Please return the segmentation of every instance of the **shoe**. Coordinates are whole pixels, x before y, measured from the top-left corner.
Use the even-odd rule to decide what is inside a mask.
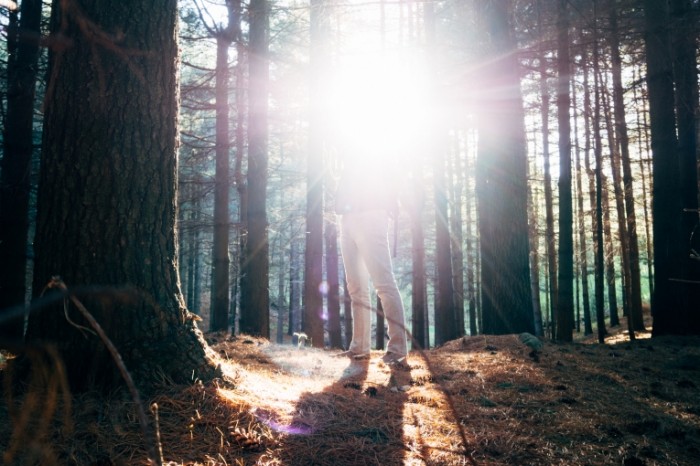
[[[403,356],[392,352],[387,352],[382,356],[381,361],[390,366],[393,365],[402,365],[406,364],[406,357],[404,354]]]
[[[369,353],[358,353],[348,350],[335,355],[337,356],[335,357],[345,357],[350,358],[356,360],[364,360],[369,359],[370,355]]]

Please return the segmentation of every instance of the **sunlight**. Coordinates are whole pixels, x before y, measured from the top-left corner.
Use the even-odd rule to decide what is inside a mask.
[[[338,151],[352,155],[353,159],[361,158],[369,164],[393,168],[398,156],[403,156],[422,142],[426,132],[427,122],[435,115],[430,103],[427,81],[419,69],[410,69],[408,65],[397,60],[382,59],[379,54],[366,54],[361,56],[347,57],[336,70],[331,80],[328,103],[330,116],[331,134],[336,138]]]

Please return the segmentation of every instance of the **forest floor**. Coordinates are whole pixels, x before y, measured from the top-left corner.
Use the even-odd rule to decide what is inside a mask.
[[[163,462],[169,465],[515,465],[700,465],[700,337],[649,338],[651,334],[641,333],[633,343],[620,328],[602,344],[586,339],[570,344],[545,343],[536,354],[515,335],[464,337],[423,353],[411,353],[407,367],[391,368],[380,361],[381,352],[373,352],[370,361],[351,361],[326,350],[280,345],[256,338],[207,335],[209,342],[222,358],[222,366],[236,384],[212,383],[185,387],[167,386],[151,401],[147,414],[152,417],[156,403]],[[140,431],[134,402],[123,392],[108,397],[85,394],[66,400],[27,396],[21,400],[3,400],[0,404],[0,444],[6,464],[148,465],[146,448],[153,447]],[[7,406],[23,403],[21,413],[9,422]],[[27,463],[29,457],[42,459]]]

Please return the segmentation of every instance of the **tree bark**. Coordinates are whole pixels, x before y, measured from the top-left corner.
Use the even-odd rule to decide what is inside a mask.
[[[215,92],[216,98],[216,159],[214,207],[213,261],[211,291],[211,310],[210,331],[228,330],[230,301],[230,261],[229,250],[231,221],[230,216],[230,155],[229,120],[229,96],[230,80],[228,51],[234,41],[238,38],[236,32],[241,21],[236,15],[236,10],[232,2],[228,2],[228,23],[226,27],[218,29],[215,33],[217,47]]]
[[[558,285],[557,329],[556,334],[558,340],[569,342],[573,340],[574,297],[573,249],[573,217],[571,155],[570,98],[570,85],[569,26],[567,0],[559,0],[558,7],[558,31],[557,48],[558,52],[557,63],[558,74],[557,81],[557,112],[559,131],[559,163],[560,167],[559,190],[559,262]]]
[[[311,0],[311,49],[310,54],[311,76],[311,88],[316,90],[310,96],[310,125],[309,148],[307,161],[306,234],[305,264],[303,306],[304,310],[303,329],[316,347],[324,347],[323,296],[319,288],[323,279],[323,190],[324,168],[324,95],[319,91],[324,84],[324,68],[328,60],[327,45],[328,21],[325,0]]]
[[[653,199],[652,204],[654,251],[654,294],[652,298],[652,311],[654,315],[653,335],[682,334],[689,330],[685,308],[678,299],[682,293],[678,283],[671,281],[678,278],[679,265],[683,260],[679,245],[686,243],[681,234],[681,201],[679,163],[675,128],[674,93],[668,26],[668,9],[666,3],[652,0],[644,0],[647,76],[653,167]]]
[[[629,287],[630,293],[628,305],[630,314],[628,318],[629,330],[644,331],[645,327],[642,312],[640,264],[635,202],[629,145],[628,129],[625,117],[624,90],[622,84],[622,69],[620,53],[619,36],[617,21],[617,10],[613,1],[609,3],[611,18],[610,16],[613,89],[615,124],[615,131],[620,149],[620,154],[623,173],[623,179],[625,210],[627,225],[629,265]]]
[[[268,161],[268,97],[269,75],[268,50],[269,46],[269,4],[267,0],[251,0],[249,7],[250,27],[249,36],[250,40],[248,61],[249,65],[248,163],[247,180],[247,236],[245,242],[245,260],[242,266],[240,332],[269,338],[269,310],[270,306],[269,287],[269,248],[266,197]]]
[[[484,333],[498,334],[534,331],[529,263],[527,221],[527,164],[524,120],[519,78],[520,74],[515,42],[511,34],[509,22],[509,2],[480,4],[491,43],[491,54],[483,69],[484,84],[482,90],[485,101],[480,103],[477,189],[481,251],[482,320]]]
[[[53,3],[52,31],[70,38],[70,47],[51,52],[38,197],[36,256],[33,284],[35,298],[39,296],[53,276],[60,275],[99,323],[118,350],[129,371],[143,388],[165,377],[177,382],[190,383],[197,379],[208,380],[221,375],[214,364],[215,355],[208,348],[184,304],[178,276],[175,237],[178,133],[177,4],[175,0],[107,2],[102,0],[83,1],[79,10],[74,2],[57,1]],[[30,317],[27,339],[31,342],[56,345],[66,366],[66,375],[74,391],[94,385],[112,391],[121,376],[103,343],[75,326],[88,326],[72,306],[54,306]],[[121,31],[123,40],[115,43],[110,37],[116,31]]]
[[[700,316],[697,309],[700,298],[700,260],[697,255],[700,250],[700,242],[697,237],[700,223],[700,212],[698,208],[698,171],[700,167],[698,160],[698,132],[700,132],[700,114],[698,93],[697,48],[698,31],[697,26],[697,5],[694,12],[690,0],[671,0],[671,4],[673,67],[676,94],[675,99],[678,139],[678,151],[680,159],[681,192],[683,213],[682,224],[682,234],[689,250],[681,255],[681,277],[687,281],[682,290],[683,294],[681,302],[685,328],[689,333],[700,334]],[[691,257],[693,253],[695,249],[695,258]]]
[[[11,12],[7,41],[8,54],[7,73],[7,113],[5,118],[3,134],[3,155],[0,161],[0,264],[0,339],[21,339],[24,329],[24,314],[22,310],[26,301],[27,261],[31,180],[31,161],[33,149],[33,130],[34,108],[39,49],[38,41],[42,6],[41,0],[23,0],[21,4],[21,18],[17,20],[17,12]],[[15,314],[11,319],[6,316]]]

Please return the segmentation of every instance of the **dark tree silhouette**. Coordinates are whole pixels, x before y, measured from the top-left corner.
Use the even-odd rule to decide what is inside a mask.
[[[180,289],[175,243],[178,95],[177,1],[173,0],[130,0],[116,3],[103,0],[76,2],[55,0],[52,12],[52,32],[65,40],[62,47],[51,51],[38,197],[36,256],[33,284],[34,296],[40,296],[51,277],[60,275],[112,340],[128,369],[143,386],[165,377],[180,383],[211,379],[218,374],[213,357],[185,306]],[[81,328],[89,326],[73,306],[59,305],[30,315],[27,339],[33,343],[53,343],[61,354],[73,390],[96,384],[110,390],[121,377],[102,341]]]

